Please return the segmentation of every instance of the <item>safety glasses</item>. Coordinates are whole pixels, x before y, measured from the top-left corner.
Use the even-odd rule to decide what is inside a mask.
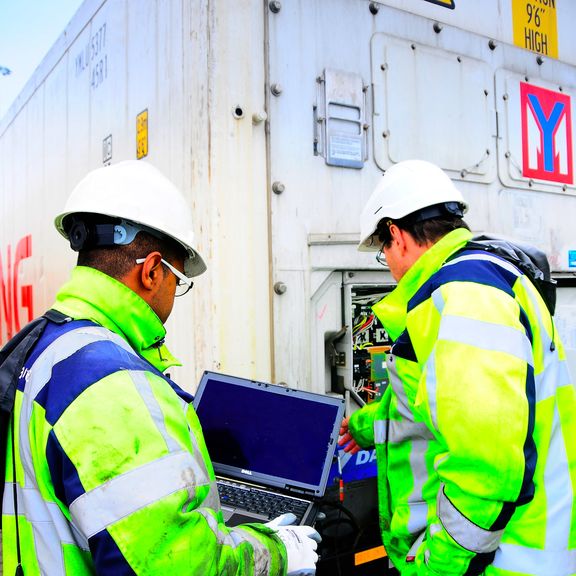
[[[384,251],[384,243],[383,243],[379,251],[377,252],[376,257],[376,261],[384,267],[389,269],[389,267],[387,263]]]
[[[177,284],[175,294],[176,298],[185,295],[193,286],[193,281],[178,270],[172,265],[164,259],[161,259],[162,264],[163,264],[176,276],[177,280]],[[145,258],[136,259],[136,264],[142,264],[145,260]]]

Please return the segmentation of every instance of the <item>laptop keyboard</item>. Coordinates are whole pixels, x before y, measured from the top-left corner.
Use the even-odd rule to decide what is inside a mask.
[[[217,484],[221,503],[226,506],[239,508],[266,516],[268,519],[272,519],[286,512],[291,512],[297,517],[296,524],[300,522],[306,511],[309,505],[308,501],[292,497],[266,491],[253,487],[235,483],[230,481],[225,481],[219,480]]]

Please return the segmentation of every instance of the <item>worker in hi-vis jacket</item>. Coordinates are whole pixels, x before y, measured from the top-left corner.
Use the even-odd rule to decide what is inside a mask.
[[[80,255],[70,280],[58,292],[53,308],[70,320],[61,324],[49,324],[30,354],[18,384],[14,412],[15,454],[9,441],[3,507],[4,574],[14,574],[19,563],[26,576],[103,575],[257,575],[312,574],[315,568],[318,533],[311,527],[287,525],[290,519],[282,517],[269,523],[227,527],[223,520],[214,473],[191,396],[166,377],[165,370],[178,363],[165,346],[165,323],[172,310],[174,298],[188,292],[195,278],[207,269],[195,247],[190,209],[180,191],[153,166],[141,161],[129,161],[92,171],[78,184],[54,224]]]
[[[549,312],[534,284],[514,266],[497,255],[466,247],[472,236],[462,217],[468,206],[450,178],[434,164],[412,159],[388,168],[362,212],[360,249],[377,251],[379,260],[386,263],[398,286],[372,308],[393,341],[387,364],[391,382],[380,400],[367,405],[343,421],[341,444],[351,451],[375,445],[377,458],[380,525],[385,549],[401,575],[436,576],[510,575],[565,576],[576,574],[576,399],[563,348]]]

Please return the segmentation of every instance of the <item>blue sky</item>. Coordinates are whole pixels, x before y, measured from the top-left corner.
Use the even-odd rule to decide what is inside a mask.
[[[7,76],[0,74],[0,118],[4,115],[12,102],[23,88],[28,80],[82,3],[82,0],[0,0],[0,66],[11,70],[11,74]]]

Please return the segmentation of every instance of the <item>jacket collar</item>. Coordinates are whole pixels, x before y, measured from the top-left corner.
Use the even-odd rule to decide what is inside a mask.
[[[72,272],[70,280],[62,286],[58,293],[53,308],[75,319],[90,320],[114,332],[124,338],[136,352],[147,360],[155,367],[162,372],[171,366],[180,365],[177,359],[173,357],[164,344],[166,332],[164,325],[149,305],[132,290],[120,282],[102,272],[89,267],[77,266]]]
[[[450,255],[463,247],[472,237],[472,233],[468,229],[459,228],[447,234],[424,253],[419,258],[400,280],[396,288],[379,302],[373,306],[373,310],[394,342],[404,330],[406,325],[407,309],[407,304],[420,288],[433,274],[437,272]]]

